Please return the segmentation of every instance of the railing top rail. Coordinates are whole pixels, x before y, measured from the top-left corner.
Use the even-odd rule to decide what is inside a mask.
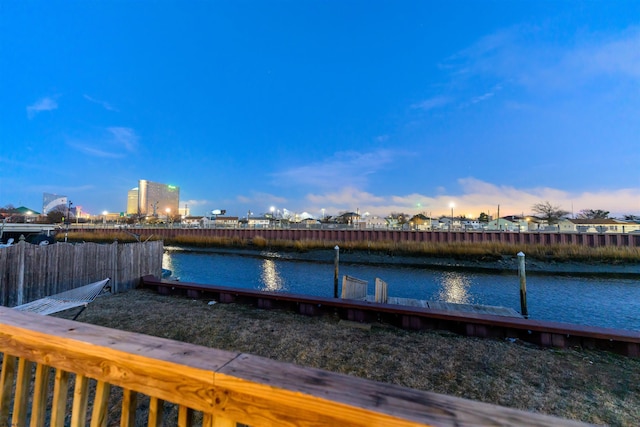
[[[46,316],[24,313],[0,306],[0,352],[105,382],[249,425],[383,425],[387,426],[436,425],[440,426],[491,425],[526,425],[530,426],[563,425],[584,425],[579,423],[457,398],[380,383],[316,369],[311,369],[254,356],[225,351]]]

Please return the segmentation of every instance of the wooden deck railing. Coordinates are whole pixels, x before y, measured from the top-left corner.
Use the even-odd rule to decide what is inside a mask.
[[[219,350],[56,318],[20,312],[0,306],[0,352],[3,360],[0,381],[0,426],[81,426],[140,425],[140,413],[145,412],[144,423],[151,426],[170,425],[234,426],[238,423],[253,426],[346,426],[414,426],[421,425],[450,426],[491,425],[546,426],[582,425],[575,422],[392,385],[379,383],[316,369],[310,369],[250,355]]]

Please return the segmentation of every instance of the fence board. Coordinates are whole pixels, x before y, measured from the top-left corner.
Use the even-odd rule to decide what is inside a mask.
[[[109,277],[115,291],[130,289],[137,286],[141,277],[148,274],[161,277],[163,246],[163,241],[148,241],[150,242],[120,244],[116,242],[109,244],[85,243],[78,244],[60,243],[42,246],[21,242],[0,250],[0,305],[12,307],[18,305],[19,295],[22,294],[22,302],[25,303]],[[24,270],[20,269],[22,256],[24,260]],[[21,273],[23,286],[20,290]]]

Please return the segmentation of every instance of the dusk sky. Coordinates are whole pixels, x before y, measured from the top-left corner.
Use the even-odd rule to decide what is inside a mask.
[[[505,215],[530,214],[532,204],[547,201],[575,214],[584,209],[603,209],[615,216],[640,213],[640,1],[308,1],[64,1],[2,1],[0,8],[0,205],[26,206],[41,211],[43,192],[64,195],[91,214],[126,211],[127,193],[141,179],[180,186],[182,203],[198,216],[219,208],[236,217],[268,212],[271,207],[318,216],[358,210],[384,216],[392,212],[448,216],[452,202],[456,215],[478,216],[481,212]]]

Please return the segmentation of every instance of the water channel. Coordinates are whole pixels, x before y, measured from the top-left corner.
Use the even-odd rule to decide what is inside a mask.
[[[329,297],[333,297],[334,263],[292,260],[275,253],[254,253],[250,255],[236,253],[193,251],[175,247],[166,247],[162,267],[171,270],[180,281],[270,291],[293,293]],[[528,307],[530,318],[640,331],[640,281],[632,279],[597,277],[538,275],[527,274]],[[389,296],[458,303],[491,305],[510,307],[520,312],[519,281],[517,272],[502,274],[492,274],[464,271],[448,271],[402,266],[380,266],[340,263],[338,276],[349,275],[369,282],[369,294],[373,294],[375,278],[379,277],[389,284]]]

